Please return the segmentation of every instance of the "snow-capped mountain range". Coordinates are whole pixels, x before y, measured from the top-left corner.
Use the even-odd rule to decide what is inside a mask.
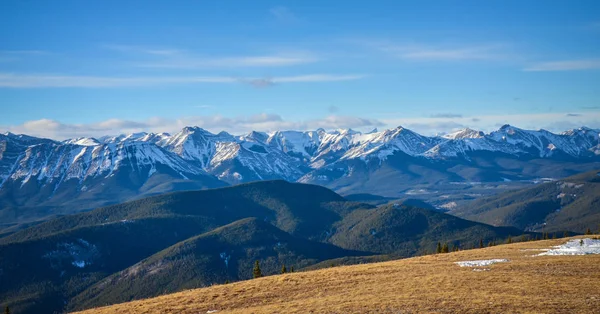
[[[0,134],[0,198],[11,198],[15,206],[30,201],[27,191],[34,193],[39,201],[53,198],[62,192],[72,196],[95,189],[104,193],[117,181],[135,194],[141,190],[148,191],[167,182],[202,182],[202,186],[208,187],[267,179],[280,179],[329,185],[343,178],[347,181],[356,171],[371,173],[388,165],[390,160],[404,159],[402,167],[397,162],[391,163],[396,170],[411,164],[439,170],[440,163],[449,167],[456,164],[477,168],[483,168],[476,160],[477,156],[492,153],[514,160],[541,159],[565,162],[594,162],[600,150],[598,144],[600,131],[584,127],[556,134],[544,130],[532,131],[505,125],[496,131],[489,133],[466,129],[441,136],[424,136],[402,127],[366,133],[357,132],[349,129],[337,130],[254,132],[237,136],[223,132],[214,134],[198,127],[187,127],[172,135],[165,133],[138,133],[113,137],[68,139],[63,142],[10,133]],[[174,190],[178,187],[163,187],[159,191]],[[455,172],[448,179],[457,180]],[[407,168],[403,173],[416,172]]]

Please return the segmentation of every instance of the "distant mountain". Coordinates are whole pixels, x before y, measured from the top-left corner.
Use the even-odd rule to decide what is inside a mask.
[[[402,127],[386,130],[362,133],[348,129],[336,130],[256,132],[236,136],[223,132],[214,134],[197,127],[186,127],[174,134],[160,133],[139,133],[110,137],[69,139],[62,142],[9,133],[0,135],[0,213],[4,223],[0,229],[13,228],[55,215],[66,214],[164,192],[218,187],[247,182],[278,179],[323,185],[343,194],[368,193],[397,198],[416,186],[427,187],[431,185],[477,182],[496,182],[532,180],[542,177],[560,178],[600,167],[598,131],[584,127],[556,134],[544,130],[530,131],[506,125],[489,134],[467,129],[442,136],[427,137]]]
[[[583,233],[589,228],[595,231],[600,227],[600,172],[596,170],[551,182],[540,184],[530,188],[507,192],[494,196],[478,199],[451,211],[452,214],[468,219],[498,226],[512,226],[522,229],[553,232],[571,231]]]
[[[215,189],[169,193],[101,208],[87,212],[56,218],[0,238],[0,299],[17,313],[48,313],[64,310],[65,302],[75,308],[120,301],[224,281],[246,279],[253,260],[260,259],[267,273],[276,272],[283,262],[298,269],[331,259],[362,260],[358,256],[385,255],[389,258],[405,257],[432,251],[438,241],[469,247],[481,240],[488,241],[519,235],[521,231],[515,228],[499,228],[468,221],[432,210],[414,207],[412,200],[378,207],[350,201],[323,187],[277,180],[257,182]]]

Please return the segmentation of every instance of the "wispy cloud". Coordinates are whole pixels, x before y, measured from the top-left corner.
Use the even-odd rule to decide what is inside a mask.
[[[321,60],[311,52],[301,51],[267,54],[255,54],[232,56],[216,56],[204,55],[183,49],[169,48],[154,48],[135,46],[106,44],[101,47],[120,53],[126,54],[135,60],[130,62],[136,67],[155,68],[190,69],[217,67],[282,67],[313,63]]]
[[[6,126],[0,126],[1,131],[7,130],[14,133],[19,133],[62,140],[70,138],[85,137],[98,137],[106,135],[114,135],[138,132],[176,132],[186,126],[198,126],[214,132],[226,131],[235,134],[240,134],[255,130],[260,131],[289,130],[313,130],[319,128],[329,129],[348,128],[367,128],[380,127],[384,125],[380,120],[348,116],[331,115],[323,118],[319,118],[302,121],[295,121],[287,120],[278,114],[266,113],[261,114],[233,117],[227,117],[219,115],[183,117],[178,119],[154,118],[142,121],[137,121],[117,119],[111,119],[95,123],[81,124],[70,124],[50,119],[43,119],[28,121],[20,125]]]
[[[436,114],[433,114],[429,117],[434,118],[462,118],[463,116],[462,114],[448,113],[440,113]]]
[[[165,58],[159,60],[135,64],[140,67],[155,68],[171,68],[188,69],[210,67],[274,67],[291,66],[317,62],[319,59],[313,56],[270,55],[260,56],[217,57],[217,58],[191,56],[182,54],[172,54]]]
[[[314,130],[318,128],[329,129],[350,128],[366,130],[374,128],[392,128],[400,125],[426,135],[430,135],[447,132],[467,127],[488,132],[497,130],[499,126],[507,123],[526,129],[537,129],[541,128],[555,132],[560,132],[570,129],[585,126],[596,128],[600,127],[600,113],[593,113],[577,116],[569,116],[563,113],[492,115],[451,119],[441,118],[391,118],[381,119],[351,116],[332,115],[306,120],[289,120],[277,114],[269,113],[261,113],[253,115],[230,117],[219,115],[208,115],[183,117],[176,119],[169,119],[156,117],[141,121],[117,119],[111,119],[94,123],[80,124],[70,124],[50,119],[42,119],[29,121],[18,125],[0,126],[0,132],[8,131],[62,140],[63,139],[79,137],[95,137],[137,132],[175,132],[186,126],[199,126],[213,132],[227,131],[233,134],[242,134],[253,130],[260,131],[291,130]]]
[[[503,124],[509,124],[528,129],[544,129],[555,132],[561,132],[570,129],[586,126],[596,128],[600,127],[600,113],[592,112],[581,115],[575,115],[571,113],[561,113],[517,114],[470,116],[466,116],[449,119],[428,117],[420,118],[386,118],[381,120],[387,127],[401,125],[408,128],[423,134],[433,135],[434,134],[452,131],[466,127],[487,132],[493,131]]]
[[[560,61],[544,62],[533,64],[523,69],[525,71],[566,71],[585,70],[600,69],[600,59],[588,59],[586,60],[566,60]]]
[[[69,87],[86,88],[132,87],[191,84],[205,84],[209,83],[220,84],[243,83],[248,82],[253,85],[260,80],[267,80],[271,85],[279,83],[296,83],[345,81],[363,79],[365,75],[349,75],[319,74],[275,77],[270,79],[258,78],[242,78],[219,76],[206,76],[208,77],[194,76],[136,77],[112,77],[90,76],[55,75],[47,74],[22,74],[0,73],[0,88],[65,88]]]
[[[416,61],[451,61],[474,60],[481,60],[502,59],[507,57],[508,53],[504,51],[505,45],[497,44],[471,45],[438,45],[416,44],[378,43],[374,45],[380,50],[400,59]]]
[[[276,6],[278,7],[274,7],[269,10],[270,14],[274,16],[279,22],[286,23],[294,23],[299,21],[298,17],[292,12],[289,8],[281,6]]]
[[[567,113],[566,116],[569,117],[577,117],[581,116],[581,114],[573,113]]]

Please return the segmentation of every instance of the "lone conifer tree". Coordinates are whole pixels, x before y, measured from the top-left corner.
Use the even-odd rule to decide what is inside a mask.
[[[479,244],[479,248],[483,248],[484,246],[484,244],[483,239],[480,239]]]
[[[587,235],[591,235],[592,233],[590,228],[587,228],[585,235],[586,234]]]
[[[257,261],[255,261],[253,272],[253,276],[254,278],[258,278],[262,277],[262,273],[260,267],[258,259]]]
[[[583,239],[580,239],[580,243],[579,241],[581,247],[582,245],[583,247],[584,242]]]
[[[569,232],[568,231],[564,231],[563,237],[569,237]]]
[[[553,233],[552,239],[557,239],[556,233]]]
[[[445,243],[442,247],[442,253],[447,253],[449,252],[449,248],[448,243]]]
[[[510,235],[507,239],[507,242],[505,243],[510,244],[512,243],[512,238]]]
[[[281,274],[283,274],[287,272],[287,270],[285,265],[284,263],[281,270]]]
[[[6,306],[5,308],[5,312],[3,313],[7,314],[10,314],[10,311],[9,306]]]
[[[442,253],[442,247],[440,242],[437,243],[436,253]]]
[[[294,268],[292,265],[290,268],[290,272],[294,273],[292,272],[294,272]]]

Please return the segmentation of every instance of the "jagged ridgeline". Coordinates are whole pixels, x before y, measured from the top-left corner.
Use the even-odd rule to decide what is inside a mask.
[[[595,153],[598,145],[598,130],[582,128],[556,134],[546,131],[529,131],[506,125],[488,134],[468,129],[442,136],[424,136],[401,127],[393,129],[363,133],[350,130],[282,131],[270,133],[252,132],[238,137],[224,132],[214,134],[197,127],[187,127],[175,134],[157,133],[141,133],[111,137],[70,139],[62,142],[8,133],[0,135],[0,206],[1,232],[8,233],[52,216],[71,213],[165,192],[211,188],[253,181],[278,179],[323,185],[343,194],[364,193],[398,197],[418,185],[425,187],[432,185],[477,182],[503,182],[533,180],[542,177],[560,178],[600,167]]]
[[[435,250],[436,243],[442,241],[471,248],[479,241],[487,242],[521,234],[520,230],[513,228],[500,228],[463,220],[443,213],[398,203],[378,207],[350,201],[323,187],[282,181],[263,181],[218,189],[178,192],[151,197],[50,220],[0,239],[0,300],[17,313],[41,313],[77,309],[163,294],[189,288],[252,278],[254,262],[259,259],[262,273],[268,275],[279,273],[284,265],[298,270],[332,260],[338,263],[352,263],[410,256]]]

